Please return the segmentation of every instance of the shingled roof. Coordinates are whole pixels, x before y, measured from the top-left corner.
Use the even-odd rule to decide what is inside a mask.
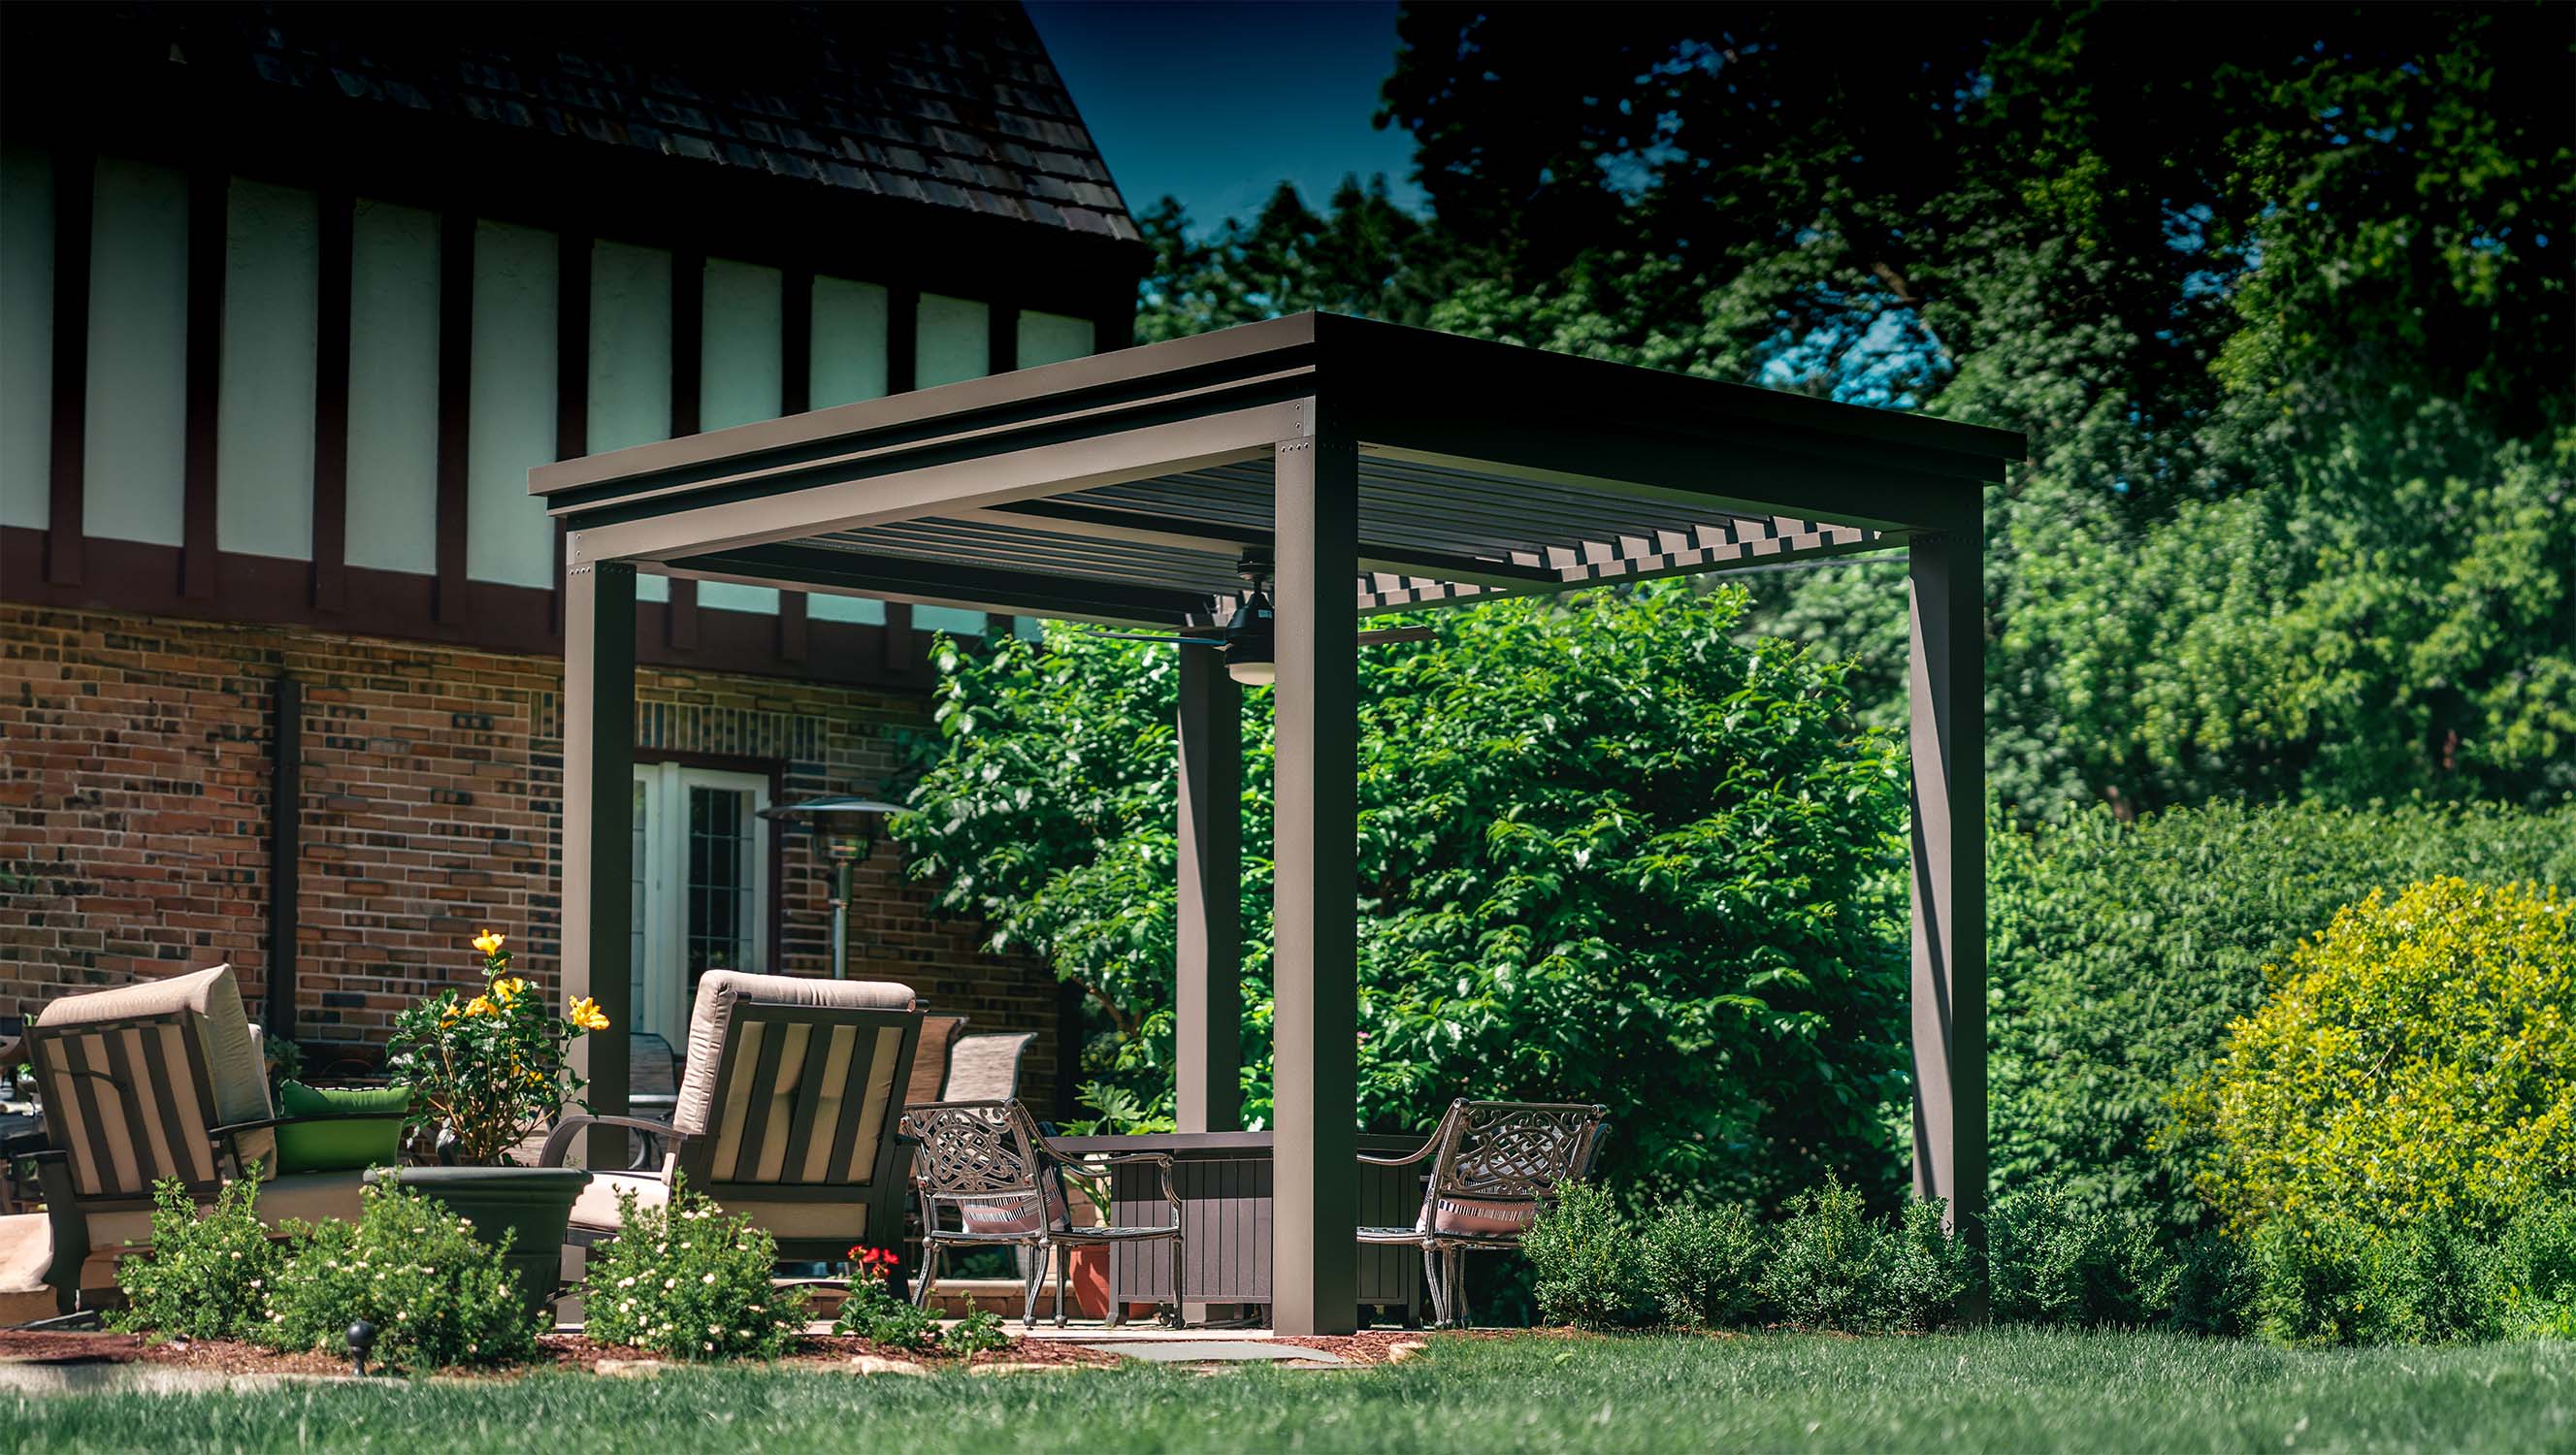
[[[115,46],[181,63],[253,87],[291,88],[324,104],[442,114],[481,126],[522,128],[672,158],[675,165],[726,167],[1133,241],[1139,233],[1024,10],[1018,3],[842,5],[737,3],[724,5],[133,5],[110,7]]]

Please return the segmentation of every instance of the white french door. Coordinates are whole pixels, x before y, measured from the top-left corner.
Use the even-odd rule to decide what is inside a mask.
[[[768,806],[768,779],[761,775],[661,763],[637,765],[634,772],[633,904],[631,934],[633,1033],[660,1035],[682,1053],[698,977],[709,969],[761,970],[768,942],[768,832],[756,813]]]

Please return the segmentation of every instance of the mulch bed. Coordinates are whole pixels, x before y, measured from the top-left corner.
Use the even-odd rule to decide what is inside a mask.
[[[316,1353],[283,1354],[235,1340],[172,1341],[154,1344],[135,1334],[0,1330],[0,1360],[46,1363],[166,1364],[228,1374],[347,1374],[352,1369],[346,1356]],[[579,1335],[540,1335],[536,1359],[518,1366],[441,1371],[459,1376],[511,1378],[542,1368],[586,1370],[610,1361],[648,1361],[661,1357],[643,1349],[595,1343]],[[856,1356],[871,1355],[937,1369],[959,1367],[955,1358],[901,1349],[849,1336],[803,1337],[781,1366],[839,1370]],[[1105,1368],[1122,1362],[1115,1354],[1095,1348],[1032,1340],[973,1356],[974,1367],[1001,1364]]]

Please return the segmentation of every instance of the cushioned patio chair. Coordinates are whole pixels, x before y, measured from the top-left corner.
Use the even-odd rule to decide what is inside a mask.
[[[540,1164],[558,1167],[588,1128],[615,1125],[667,1145],[657,1171],[597,1171],[573,1208],[569,1240],[585,1247],[617,1236],[620,1216],[616,1193],[633,1191],[642,1205],[667,1205],[675,1177],[773,1235],[782,1259],[840,1262],[856,1243],[892,1243],[900,1234],[904,1203],[903,1150],[895,1141],[900,1091],[908,1081],[923,1019],[910,987],[888,982],[842,981],[712,970],[701,979],[692,1013],[686,1064],[672,1121],[584,1115],[567,1116],[545,1141]]]
[[[400,1120],[397,1115],[274,1117],[264,1067],[230,966],[220,965],[193,973],[56,1000],[28,1028],[25,1045],[43,1099],[49,1149],[38,1154],[52,1242],[47,1281],[64,1313],[79,1307],[85,1292],[112,1288],[117,1260],[148,1245],[154,1183],[174,1177],[201,1204],[256,1163],[263,1179],[257,1210],[262,1221],[352,1219],[360,1212],[363,1168],[277,1175],[277,1128],[311,1123]]]
[[[1175,1299],[1169,1318],[1178,1324],[1184,1262],[1184,1238],[1171,1156],[1157,1152],[1088,1159],[1055,1151],[1022,1103],[1015,1101],[940,1102],[905,1110],[900,1136],[913,1150],[912,1184],[918,1197],[924,1258],[912,1292],[916,1306],[926,1306],[946,1247],[1009,1246],[1035,1254],[1025,1260],[1023,1326],[1034,1326],[1038,1294],[1057,1248],[1155,1241],[1170,1243]],[[1134,1163],[1156,1166],[1171,1214],[1170,1227],[1076,1227],[1071,1220],[1061,1180],[1068,1170],[1078,1175]],[[1055,1324],[1067,1322],[1067,1271],[1058,1267]],[[1107,1324],[1114,1329],[1124,1322],[1124,1304],[1112,1299]]]
[[[1469,1252],[1517,1252],[1528,1229],[1562,1182],[1587,1177],[1606,1129],[1606,1107],[1596,1105],[1461,1101],[1454,1101],[1422,1149],[1401,1158],[1360,1157],[1362,1163],[1388,1168],[1430,1162],[1420,1213],[1412,1227],[1363,1227],[1358,1234],[1363,1245],[1407,1245],[1421,1248],[1435,1326],[1466,1325],[1468,1317],[1463,1255]]]
[[[904,1096],[905,1105],[929,1104],[943,1099],[941,1089],[948,1078],[951,1054],[969,1019],[963,1016],[927,1015],[924,1021],[917,1054]]]

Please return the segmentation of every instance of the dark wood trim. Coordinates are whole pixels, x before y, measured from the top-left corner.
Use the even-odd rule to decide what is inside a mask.
[[[452,627],[467,621],[467,599],[473,592],[468,570],[469,467],[476,221],[471,211],[451,204],[440,215],[439,278],[439,328],[435,617],[439,624]]]
[[[82,581],[85,516],[85,422],[95,169],[95,157],[87,151],[75,149],[54,152],[54,266],[52,312],[49,519],[41,568],[43,581],[52,586],[78,586]]]
[[[670,434],[675,438],[699,433],[702,414],[705,255],[697,250],[675,250],[672,261]],[[675,652],[695,649],[699,635],[697,582],[672,578],[668,585],[668,601],[664,616],[667,633],[666,645]]]
[[[568,227],[558,231],[558,269],[556,459],[575,459],[587,454],[588,351],[591,328],[593,240],[586,232]],[[563,625],[567,523],[559,518],[555,522],[550,570],[549,630],[560,635]]]
[[[320,612],[337,613],[344,609],[351,342],[354,272],[354,196],[346,188],[336,188],[321,194],[317,307],[317,364],[311,556],[314,607]]]
[[[302,702],[301,683],[283,675],[275,683],[272,712],[272,776],[270,810],[270,886],[264,1025],[271,1038],[295,1039],[295,990],[299,937]]]
[[[228,173],[208,165],[190,171],[185,314],[185,426],[183,466],[183,551],[181,561],[181,593],[192,598],[208,598],[215,592],[218,543],[218,444],[226,260]]]
[[[810,648],[810,617],[809,598],[805,592],[782,587],[778,612],[779,656],[786,661],[801,662],[807,659]]]
[[[781,362],[782,366],[781,415],[804,413],[811,408],[812,306],[814,271],[811,267],[792,265],[782,269],[781,292],[782,314]]]
[[[917,386],[919,304],[922,290],[917,287],[895,285],[888,287],[887,384],[889,395],[912,392]]]
[[[461,622],[443,621],[436,612],[437,582],[431,575],[347,566],[345,610],[329,618],[312,607],[309,563],[275,557],[219,552],[215,599],[185,598],[177,589],[181,548],[105,538],[88,540],[91,586],[45,584],[41,572],[48,532],[26,527],[0,527],[0,600],[34,606],[254,626],[302,626],[349,634],[541,658],[559,657],[564,643],[546,624],[549,588],[470,582]],[[638,659],[646,665],[899,692],[920,691],[932,678],[918,646],[900,655],[910,665],[902,672],[888,672],[884,627],[828,620],[810,620],[808,656],[800,661],[780,656],[778,623],[766,614],[727,610],[701,611],[700,646],[691,652],[668,649],[662,603],[638,603]]]
[[[909,602],[887,601],[884,605],[883,669],[889,676],[904,676],[911,672],[917,654],[914,649],[913,607]]]
[[[993,374],[1007,373],[1017,368],[1017,336],[1021,309],[1017,304],[996,300],[988,303],[988,355],[987,372]]]

